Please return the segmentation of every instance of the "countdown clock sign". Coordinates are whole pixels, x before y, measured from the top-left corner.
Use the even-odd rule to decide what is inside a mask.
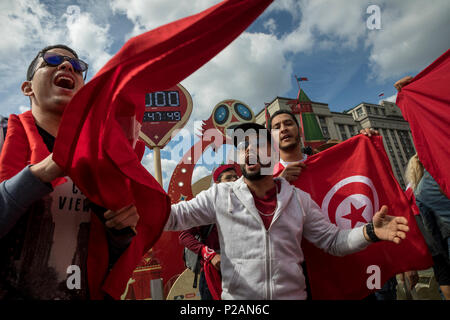
[[[150,92],[145,95],[145,110],[140,134],[140,138],[151,148],[163,148],[170,140],[172,132],[177,129],[181,129],[190,117],[192,110],[192,99],[188,91],[179,84],[164,91]]]

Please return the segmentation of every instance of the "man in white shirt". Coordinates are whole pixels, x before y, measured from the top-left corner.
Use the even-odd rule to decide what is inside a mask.
[[[272,174],[263,174],[265,168],[271,165],[269,160],[273,151],[269,132],[263,126],[252,123],[238,126],[235,130],[242,129],[247,135],[242,139],[234,139],[238,150],[243,177],[235,182],[216,184],[190,201],[183,201],[173,205],[169,219],[166,225],[166,230],[182,230],[197,226],[215,223],[217,225],[221,250],[222,299],[306,299],[305,279],[301,265],[304,259],[301,244],[303,237],[318,247],[331,254],[340,256],[360,251],[366,248],[371,241],[386,240],[398,243],[406,237],[406,233],[409,229],[405,218],[388,216],[386,205],[374,215],[373,222],[351,230],[342,230],[324,218],[318,205],[311,199],[310,195],[291,185],[283,178],[273,178]]]

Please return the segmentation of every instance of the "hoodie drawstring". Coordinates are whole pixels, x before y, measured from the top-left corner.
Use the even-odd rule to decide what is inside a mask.
[[[231,198],[232,188],[229,188],[228,199],[228,210],[229,214],[232,214],[233,210],[234,210]]]

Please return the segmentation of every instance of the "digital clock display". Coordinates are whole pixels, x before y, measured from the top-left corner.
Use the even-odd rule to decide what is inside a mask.
[[[182,85],[178,84],[160,91],[153,91],[149,88],[143,94],[136,98],[136,104],[145,105],[140,131],[140,138],[145,142],[147,146],[151,148],[155,147],[162,148],[170,141],[172,132],[183,127],[189,118],[192,111],[192,98],[187,90]]]
[[[160,91],[156,92],[148,93],[145,96],[145,106],[148,107],[179,107],[180,105],[180,101],[179,92],[177,91]]]
[[[176,121],[180,121],[181,119],[181,112],[179,111],[145,111],[144,114],[143,122],[157,122]]]

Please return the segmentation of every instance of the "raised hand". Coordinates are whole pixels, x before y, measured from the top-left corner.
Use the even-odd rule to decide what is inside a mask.
[[[403,87],[408,84],[412,81],[413,77],[409,76],[407,76],[397,81],[394,85],[398,92],[400,92],[402,88]]]
[[[376,130],[372,128],[365,128],[360,130],[360,134],[362,134],[366,136],[371,137],[373,135],[379,135],[379,131]]]
[[[297,163],[292,163],[287,165],[280,175],[280,177],[282,177],[286,179],[286,180],[290,182],[296,180],[299,176],[303,168],[307,167],[304,163],[300,162],[295,162]]]
[[[134,205],[130,205],[117,211],[113,211],[109,210],[104,213],[104,216],[106,220],[105,225],[109,228],[113,228],[118,230],[123,229],[127,227],[135,228],[139,219],[139,215],[135,206]]]

